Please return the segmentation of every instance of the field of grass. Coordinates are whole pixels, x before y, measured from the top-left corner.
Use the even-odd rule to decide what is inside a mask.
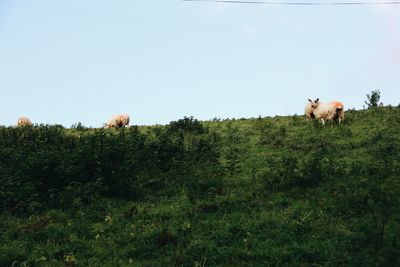
[[[338,266],[400,266],[400,109],[396,107],[379,107],[372,109],[346,112],[345,122],[341,125],[329,124],[324,127],[301,116],[272,117],[234,120],[219,120],[199,122],[190,117],[163,126],[140,127],[118,130],[87,129],[81,126],[72,129],[50,126],[27,128],[0,128],[0,266]]]

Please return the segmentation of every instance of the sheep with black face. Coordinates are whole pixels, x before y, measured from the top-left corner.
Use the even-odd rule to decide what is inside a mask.
[[[313,101],[310,99],[308,99],[309,103],[308,105],[309,105],[311,111],[310,115],[312,117],[311,112],[317,120],[321,120],[323,124],[325,124],[325,120],[333,120],[338,121],[339,125],[344,119],[344,106],[341,102],[337,101],[327,102],[320,102],[318,97],[317,99]]]

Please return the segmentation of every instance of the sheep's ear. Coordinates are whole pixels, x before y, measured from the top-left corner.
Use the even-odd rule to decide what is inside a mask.
[[[314,102],[310,99],[307,100],[312,103]]]
[[[319,98],[318,98],[315,100],[316,104],[319,100]]]

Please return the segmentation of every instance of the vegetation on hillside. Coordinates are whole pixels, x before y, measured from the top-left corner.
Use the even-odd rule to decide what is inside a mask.
[[[148,127],[131,127],[124,129],[89,129],[80,125],[73,129],[51,126],[16,128],[0,127],[0,266],[215,266],[272,266],[293,265],[400,266],[400,109],[392,107],[376,107],[362,111],[348,110],[343,124],[323,126],[317,122],[305,120],[303,116],[272,117],[249,119],[200,122],[192,118],[185,118],[164,126]]]
[[[371,91],[371,94],[366,94],[367,100],[366,102],[365,100],[365,104],[366,104],[368,109],[375,108],[379,106],[380,105],[384,105],[381,103],[379,103],[380,99],[380,91],[379,90],[375,90]]]

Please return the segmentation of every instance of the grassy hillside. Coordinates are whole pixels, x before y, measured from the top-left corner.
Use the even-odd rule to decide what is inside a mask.
[[[368,266],[400,266],[400,108],[382,107],[368,110],[346,112],[345,124],[322,126],[298,116],[199,122],[188,117],[165,126],[137,127],[121,130],[88,129],[81,127],[70,129],[46,126],[20,129],[0,127],[0,266],[259,266],[319,266],[323,265]]]

